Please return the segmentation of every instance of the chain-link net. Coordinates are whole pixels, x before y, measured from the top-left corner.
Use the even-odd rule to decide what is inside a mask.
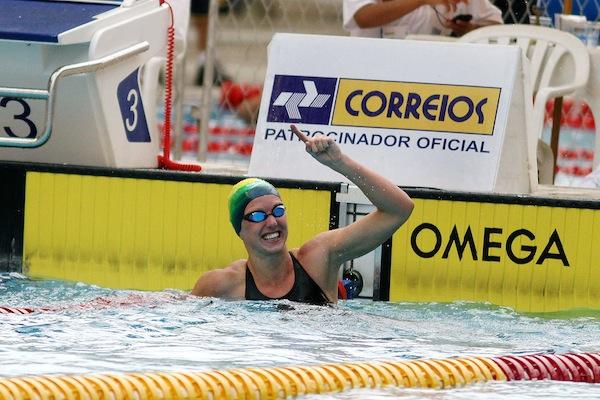
[[[200,124],[206,138],[205,145],[196,135],[198,129],[184,128],[184,137],[181,143],[184,154],[195,154],[200,150],[200,158],[210,161],[229,161],[235,163],[247,164],[249,160],[267,62],[267,47],[275,32],[335,35],[345,35],[342,25],[342,0],[223,0],[211,5],[219,10],[211,10],[210,17],[205,23],[214,24],[208,28],[208,44],[205,57],[202,52],[203,44],[202,24],[193,23],[199,33],[192,37],[188,59],[189,93],[187,103],[204,104],[199,113],[200,121],[207,120],[206,124]],[[202,95],[206,92],[210,93],[209,100]],[[202,86],[202,91],[193,87]],[[212,79],[204,77],[207,73]]]
[[[262,83],[265,74],[267,51],[267,45],[275,32],[286,32],[315,34],[344,35],[341,21],[342,5],[342,0],[225,0],[219,17],[216,31],[217,59],[223,60],[228,73],[238,81],[250,83]]]
[[[569,1],[557,0],[538,0],[533,10],[538,10],[539,15],[549,17],[553,25],[555,20],[554,15],[562,13],[576,15],[585,15],[588,21],[596,21],[600,20],[600,2],[596,0],[573,0]]]
[[[530,6],[529,0],[491,0],[492,3],[502,11],[503,19],[504,23],[510,24],[515,23],[527,24],[530,23],[530,15],[535,15],[535,8]]]

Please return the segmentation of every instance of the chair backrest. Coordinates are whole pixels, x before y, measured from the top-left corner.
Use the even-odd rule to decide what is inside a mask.
[[[566,95],[582,90],[586,87],[590,73],[590,57],[587,47],[576,37],[569,33],[550,28],[531,25],[516,24],[514,25],[492,25],[474,30],[461,37],[458,41],[468,43],[483,43],[509,45],[517,45],[522,49],[529,66],[529,83],[531,92],[534,97],[529,142],[533,144],[542,136],[546,103],[549,99]],[[552,183],[552,170],[553,160],[548,160],[548,156],[553,157],[548,145],[538,140],[538,155],[541,147],[546,145],[547,149],[542,149],[541,154],[547,154],[542,162],[546,167],[538,171],[540,183]]]
[[[585,101],[586,101],[590,108],[595,122],[595,147],[593,164],[596,169],[600,164],[600,47],[595,48],[590,50],[591,69],[589,81],[584,92],[581,97]]]
[[[589,77],[590,65],[589,54],[586,46],[572,34],[554,29],[540,26],[516,24],[517,25],[493,25],[477,29],[466,34],[459,39],[460,42],[517,45],[521,48],[529,61],[530,83],[532,92],[536,97],[536,103],[538,98],[538,91],[550,89],[550,96],[545,99],[566,95],[586,86]],[[558,68],[569,68],[572,79],[568,82],[560,82],[563,84],[554,84],[553,80]]]

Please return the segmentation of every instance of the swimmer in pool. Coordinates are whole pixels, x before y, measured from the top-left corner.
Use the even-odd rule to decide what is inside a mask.
[[[383,243],[407,220],[413,209],[413,202],[405,192],[388,180],[344,154],[332,138],[324,136],[308,137],[292,125],[291,130],[305,145],[307,152],[320,163],[343,175],[360,188],[376,208],[374,212],[345,227],[322,232],[296,249],[288,249],[286,243],[288,232],[286,209],[278,192],[269,182],[255,178],[244,179],[233,187],[229,197],[230,222],[244,244],[249,258],[235,261],[226,267],[207,272],[200,277],[192,290],[193,295],[215,297],[237,300],[258,300],[281,299],[314,304],[337,303],[338,277],[339,269],[344,262],[357,258],[371,251]]]

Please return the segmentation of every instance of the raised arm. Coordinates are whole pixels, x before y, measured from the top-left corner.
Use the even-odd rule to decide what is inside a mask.
[[[362,191],[376,208],[375,211],[348,226],[321,234],[314,240],[321,246],[325,246],[329,257],[329,264],[335,267],[350,259],[356,258],[369,252],[384,242],[407,220],[414,206],[412,201],[408,195],[389,180],[357,162],[341,152],[339,147],[332,138],[323,136],[309,138],[292,125],[291,129],[305,144],[307,152],[313,156],[316,160],[348,178],[352,182]]]

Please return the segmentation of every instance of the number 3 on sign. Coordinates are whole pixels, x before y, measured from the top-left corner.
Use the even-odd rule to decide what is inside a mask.
[[[137,111],[138,101],[139,96],[137,90],[131,89],[127,96],[127,100],[131,105],[129,109],[132,117],[130,122],[129,118],[125,118],[125,127],[128,132],[133,132],[137,126],[138,120],[138,115]]]
[[[129,142],[150,142],[151,139],[146,120],[138,80],[139,69],[136,69],[122,81],[119,84],[117,88],[117,96],[126,137]]]
[[[27,128],[26,134],[21,133],[17,134],[13,130],[11,126],[2,126],[3,131],[10,137],[19,138],[35,138],[37,134],[37,130],[36,126],[32,120],[28,118],[30,116],[31,110],[30,105],[24,100],[20,98],[6,97],[0,99],[0,107],[10,109],[9,104],[13,102],[19,104],[21,108],[21,113],[15,113],[9,118],[17,122],[15,123],[11,122],[10,125],[19,126],[18,130],[20,133],[23,126]],[[0,121],[5,121],[4,118],[0,117]]]

